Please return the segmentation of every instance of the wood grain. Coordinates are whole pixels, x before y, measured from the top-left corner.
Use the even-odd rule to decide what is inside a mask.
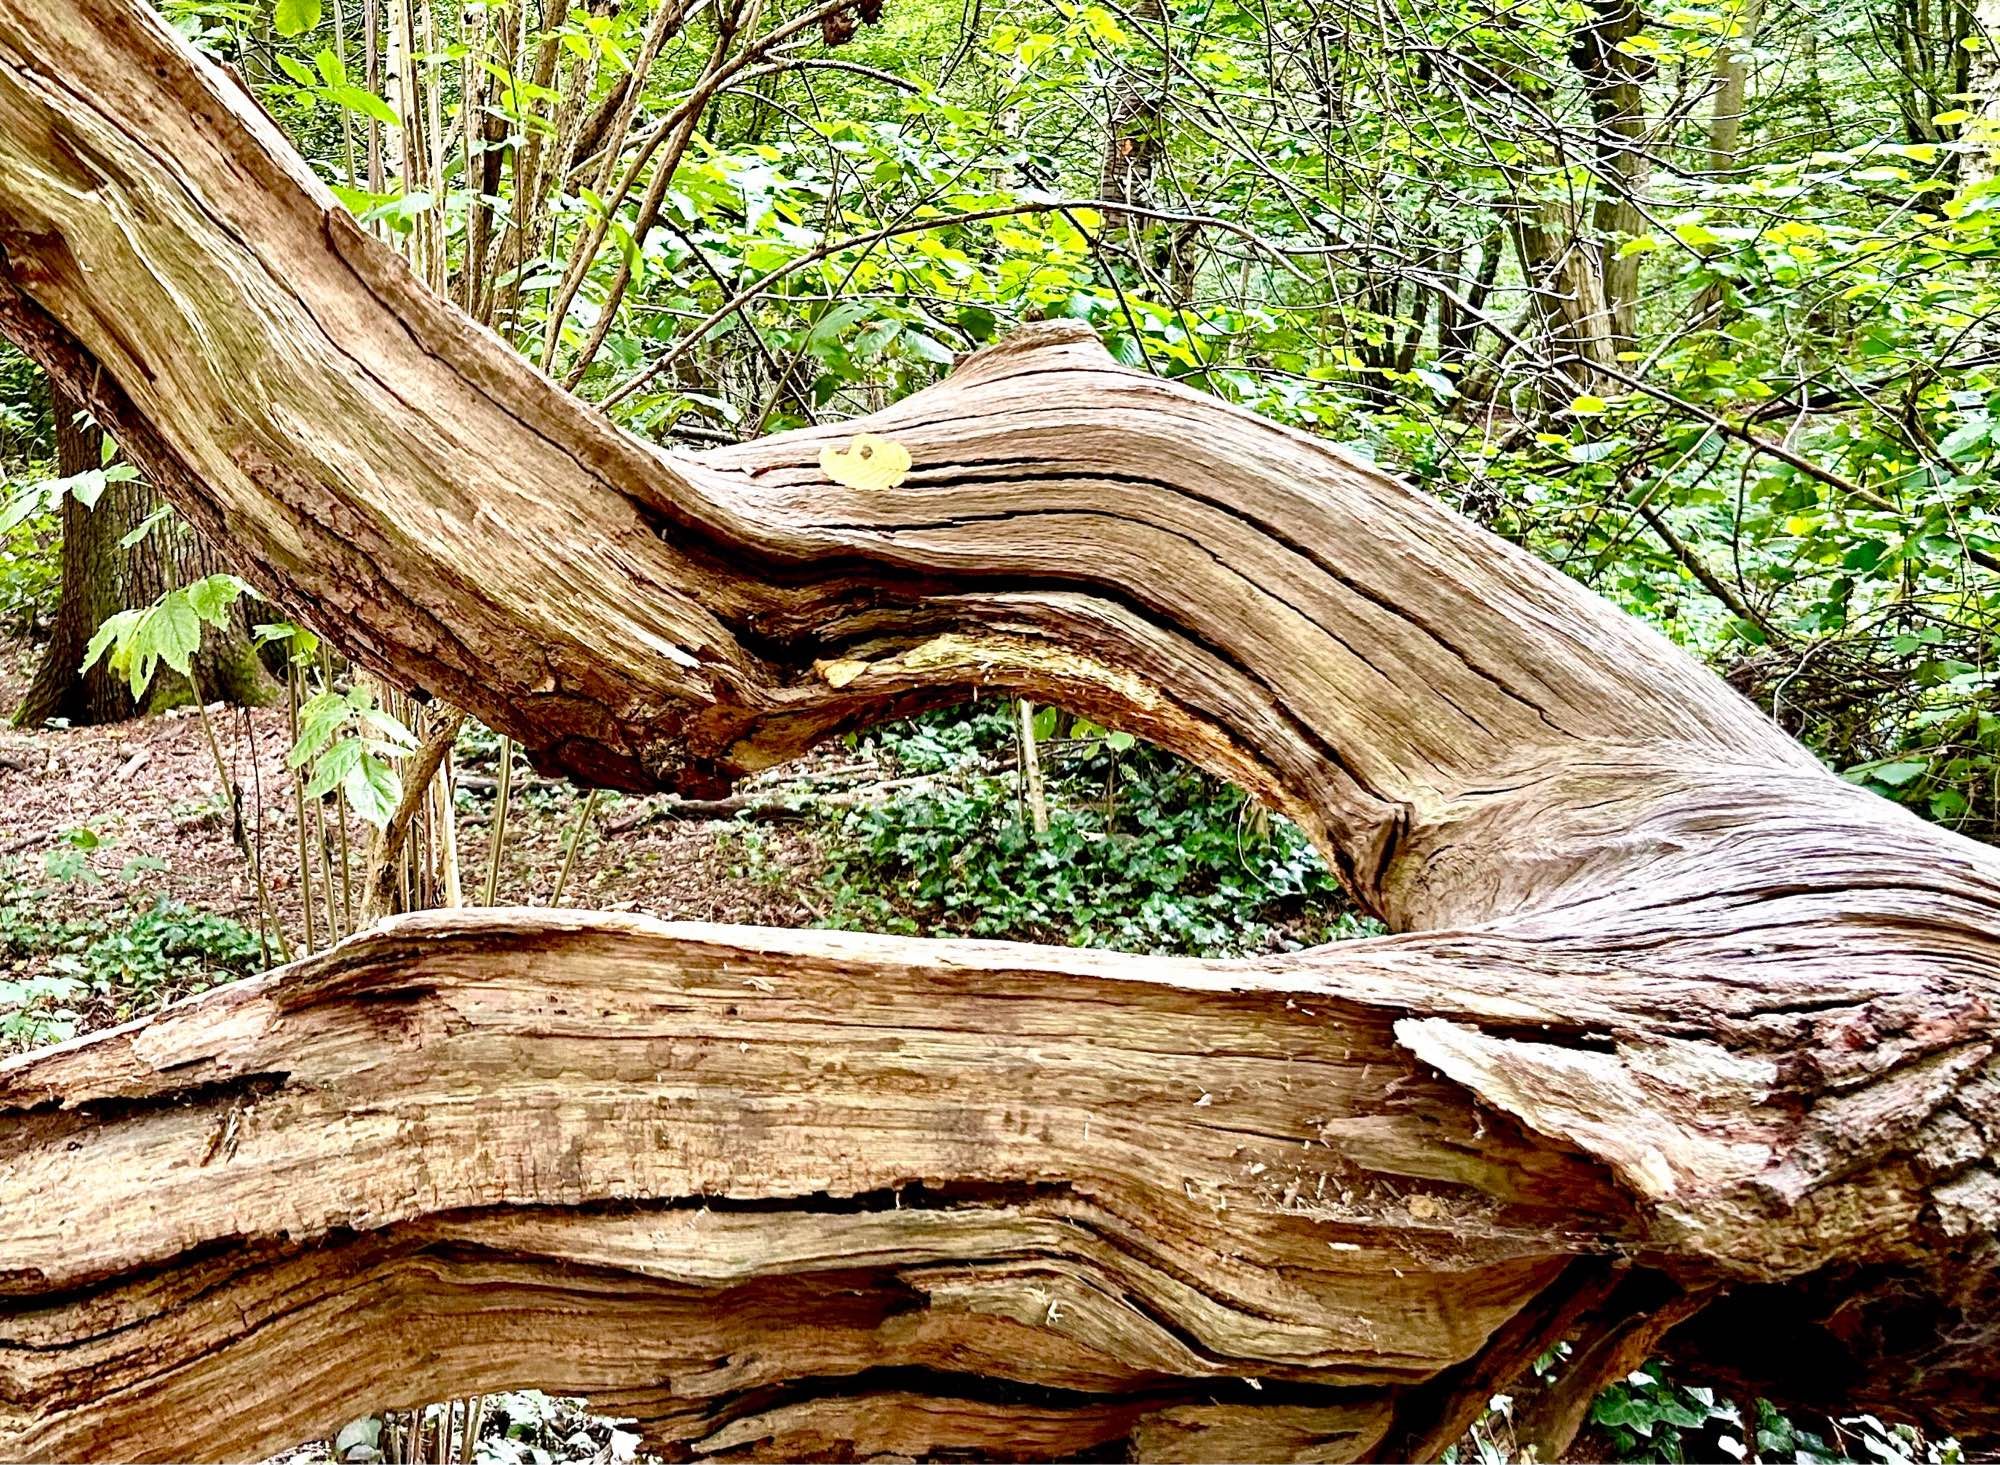
[[[1229,407],[1117,368],[1077,330],[1044,325],[968,359],[948,381],[865,421],[701,455],[671,455],[618,432],[424,287],[346,216],[258,111],[136,0],[0,0],[0,327],[85,400],[166,493],[286,606],[401,684],[426,688],[521,740],[543,767],[602,785],[711,794],[836,732],[993,688],[1071,707],[1159,741],[1294,815],[1397,936],[1248,965],[694,927],[541,911],[457,912],[396,921],[320,956],[110,1035],[0,1066],[0,1456],[41,1459],[256,1455],[337,1424],[345,1410],[523,1383],[587,1392],[697,1454],[1428,1458],[1557,1339],[1609,1369],[1665,1314],[1713,1371],[1792,1401],[1913,1416],[1976,1436],[2000,1433],[2000,857],[1831,777],[1751,706],[1653,632],[1369,465]],[[866,429],[906,445],[913,472],[893,490],[845,489],[819,471],[820,448]]]

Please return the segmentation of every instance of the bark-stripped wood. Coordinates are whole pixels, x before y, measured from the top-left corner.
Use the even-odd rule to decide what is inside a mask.
[[[1793,1399],[1912,1413],[1976,1435],[1999,1432],[2000,858],[1838,781],[1696,663],[1564,578],[1358,461],[1197,395],[1122,371],[1075,331],[1030,332],[863,425],[910,447],[909,480],[874,493],[828,482],[817,456],[855,425],[682,457],[625,438],[423,287],[344,215],[254,107],[133,0],[0,0],[0,325],[88,402],[158,483],[283,601],[401,682],[424,686],[521,739],[543,766],[619,787],[708,791],[837,731],[991,686],[1070,706],[1160,740],[1293,813],[1401,936],[1252,966],[692,928],[520,911],[417,917],[135,1028],[0,1067],[0,1457],[248,1454],[333,1425],[344,1410],[522,1382],[586,1391],[700,1452],[1359,1457],[1433,1454],[1557,1338],[1613,1369],[1660,1311],[1689,1312],[1708,1367]],[[241,1406],[225,1424],[188,1403],[227,1395]]]

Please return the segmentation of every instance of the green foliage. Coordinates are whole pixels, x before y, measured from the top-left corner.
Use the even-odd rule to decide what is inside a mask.
[[[0,536],[0,627],[17,636],[33,632],[51,622],[59,602],[60,584],[59,527],[55,515],[45,513],[27,518]]]
[[[73,497],[87,507],[94,505],[110,483],[128,480],[136,475],[129,465],[116,464],[64,477],[43,474],[39,462],[22,465],[23,471],[9,476],[0,504],[0,623],[18,634],[36,631],[53,619],[60,595],[60,531],[58,514],[65,498]]]
[[[87,508],[93,508],[109,484],[137,479],[137,471],[128,464],[112,464],[107,466],[61,477],[33,479],[15,487],[0,510],[0,533],[8,532],[35,516],[53,513],[67,496]]]
[[[1719,1401],[1712,1389],[1683,1387],[1663,1375],[1641,1371],[1606,1389],[1592,1404],[1589,1420],[1604,1431],[1618,1460],[1644,1460],[1683,1461],[1686,1433],[1707,1429],[1712,1423],[1736,1427],[1736,1433],[1714,1442],[1714,1450],[1741,1459],[1743,1455],[1739,1412],[1734,1404]]]
[[[433,5],[440,41],[411,59],[416,86],[438,104],[440,169],[369,179],[369,130],[401,125],[320,0],[161,0],[170,22],[243,75],[351,211],[456,284],[490,270],[493,328],[630,428],[664,439],[723,440],[872,411],[938,379],[958,356],[1033,318],[1086,321],[1120,360],[1337,441],[1398,471],[1637,614],[1710,663],[1854,782],[1982,838],[2000,834],[2000,497],[1999,186],[1974,168],[1983,128],[1966,75],[1969,2],[1650,5],[1614,49],[1643,94],[1643,176],[1627,179],[1580,58],[1589,8],[1570,0],[1356,4],[1333,0],[1168,0],[1158,21],[1117,4],[899,0],[834,51],[809,29],[712,97],[668,176],[645,176],[672,149],[638,142],[689,100],[712,56],[800,13],[779,3],[732,36],[699,7],[643,75],[631,71],[653,0],[552,7],[512,59],[486,54],[461,28],[498,8]],[[1233,953],[1361,930],[1298,832],[1159,753],[1042,709],[1052,808],[1047,835],[1032,833],[1007,766],[1015,732],[1001,712],[924,718],[878,741],[923,791],[843,815],[829,833],[836,923],[1168,951]],[[378,824],[394,805],[408,730],[321,671],[291,763]],[[1637,266],[1631,333],[1597,369],[1580,370],[1531,273],[1523,224],[1563,233],[1568,254]],[[1677,1459],[1742,1434],[1732,1406],[1649,1369],[1606,1394],[1594,1425],[1628,1458]],[[58,483],[32,479],[0,516],[0,616],[31,623],[51,603],[50,508],[101,492],[111,470]],[[513,254],[491,248],[499,225],[535,211],[520,174],[630,82],[640,123],[612,167],[543,171],[550,210]],[[211,597],[188,588],[106,625],[92,647],[138,684],[192,656]],[[1916,1443],[1867,1420],[1809,1433],[1766,1411],[1755,1442],[1765,1456],[1893,1458]],[[46,414],[0,355],[0,435],[10,466],[46,460]],[[1739,148],[1720,162],[1707,156],[1717,62],[1732,54],[1753,74]],[[1093,207],[1120,152],[1147,159],[1143,195],[1171,221]],[[14,999],[57,1031],[68,996],[53,988]],[[1122,98],[1157,96],[1163,104],[1115,137]],[[53,852],[52,878],[88,879],[75,847]],[[467,127],[468,76],[490,82],[477,127]],[[759,866],[754,832],[730,856]],[[641,227],[649,181],[663,214]],[[482,208],[489,257],[471,255]],[[530,72],[545,42],[561,65]],[[314,651],[286,627],[296,665]]]
[[[294,37],[310,31],[319,25],[322,13],[322,0],[274,0],[274,26],[281,36]]]
[[[54,964],[59,973],[77,978],[121,1020],[227,980],[256,973],[266,964],[265,949],[257,933],[231,918],[196,910],[177,900],[161,898],[91,940],[75,957],[59,957]]]
[[[52,879],[63,883],[96,881],[99,877],[91,870],[87,860],[88,853],[100,847],[104,842],[96,832],[87,826],[79,826],[64,832],[55,848],[45,855],[45,872]]]
[[[167,592],[151,605],[119,611],[100,624],[86,647],[85,670],[109,653],[109,667],[126,677],[134,700],[142,698],[161,664],[186,677],[193,676],[193,659],[201,648],[203,624],[226,630],[237,598],[253,589],[238,577],[220,572]]]
[[[1707,1388],[1686,1386],[1675,1381],[1657,1362],[1608,1387],[1592,1404],[1589,1419],[1608,1445],[1610,1460],[1678,1464],[1690,1459],[1747,1459],[1751,1453],[1741,1408]],[[1824,1433],[1802,1427],[1764,1400],[1758,1400],[1754,1452],[1758,1459],[1791,1461],[1801,1465],[1832,1465],[1854,1459],[1890,1464],[1956,1465],[1963,1454],[1955,1441],[1929,1441],[1908,1425],[1891,1425],[1870,1414],[1826,1422]]]
[[[1013,737],[1007,713],[990,709],[968,715],[935,715],[876,736],[902,773],[937,776],[929,790],[846,813],[833,832],[830,878],[835,925],[918,934],[1000,937],[1142,952],[1223,955],[1288,948],[1360,930],[1316,851],[1289,821],[1253,818],[1241,794],[1162,753],[1090,727],[1057,761],[1047,833],[1035,834],[1022,807],[1013,774],[992,771],[991,762]],[[1044,726],[1053,726],[1056,710],[1043,708]]]
[[[252,643],[257,646],[281,645],[289,662],[301,666],[309,666],[315,663],[320,651],[321,641],[315,633],[290,621],[276,621],[257,624],[251,627]]]
[[[397,125],[397,115],[385,100],[351,81],[343,58],[331,48],[323,48],[313,55],[311,67],[282,53],[277,59],[279,66],[297,86],[292,98],[300,103],[330,106],[364,122],[373,121],[389,126]],[[300,0],[316,13],[319,0]]]
[[[39,861],[46,884],[37,888],[19,869],[7,868],[0,898],[0,1039],[0,1052],[22,1050],[69,1038],[86,1023],[94,1028],[142,1014],[176,998],[264,968],[268,963],[259,934],[231,918],[194,909],[179,900],[146,893],[146,877],[167,867],[161,859],[140,853],[122,861],[114,888],[123,892],[108,909],[97,892],[79,900],[79,893],[105,882],[88,864],[114,842],[87,826],[66,830]]]
[[[86,990],[85,984],[74,977],[45,974],[21,978],[0,978],[0,1055],[27,1050],[69,1040],[78,1031],[79,1013],[76,1004]]]
[[[399,720],[376,705],[374,693],[367,685],[357,685],[345,693],[326,689],[310,698],[299,708],[299,735],[288,755],[288,766],[296,770],[311,768],[305,794],[318,799],[339,788],[354,811],[380,828],[387,823],[401,798],[401,779],[393,763],[418,745],[415,737]]]

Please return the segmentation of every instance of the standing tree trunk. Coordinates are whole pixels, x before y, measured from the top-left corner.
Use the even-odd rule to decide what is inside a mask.
[[[18,726],[37,727],[55,717],[86,725],[114,722],[135,715],[128,687],[102,660],[87,672],[81,671],[88,641],[99,624],[131,603],[124,597],[118,540],[138,522],[132,510],[144,495],[135,483],[109,483],[92,510],[67,494],[61,504],[60,595],[50,634],[34,677],[13,717]],[[101,466],[104,437],[95,423],[83,417],[79,404],[58,386],[51,385],[51,404],[55,431],[57,476],[69,477]]]
[[[1651,62],[1621,47],[1644,29],[1645,19],[1639,0],[1592,0],[1591,20],[1574,34],[1571,61],[1585,81],[1596,131],[1598,197],[1592,213],[1609,341],[1614,352],[1632,350],[1637,336],[1638,285],[1642,254],[1623,252],[1623,244],[1645,232],[1646,221],[1639,197],[1648,169],[1648,133],[1643,84],[1654,72]]]
[[[334,1426],[356,1396],[397,1404],[528,1383],[590,1394],[660,1442],[715,1457],[899,1454],[1353,1459],[1434,1457],[1557,1341],[1575,1342],[1565,1395],[1539,1414],[1542,1458],[1559,1455],[1583,1394],[1653,1347],[1683,1347],[1731,1390],[2000,1433],[2000,857],[1829,774],[1746,702],[1654,632],[1368,465],[1233,407],[1116,368],[1085,332],[1051,325],[974,356],[947,382],[869,418],[690,457],[623,436],[432,292],[350,219],[259,114],[138,0],[0,0],[0,327],[84,399],[171,498],[365,661],[509,733],[544,767],[611,788],[709,790],[841,731],[988,690],[1056,703],[1156,739],[1295,815],[1393,936],[1253,962],[1210,962],[691,925],[542,909],[401,916],[285,970],[178,1005],[152,1021],[0,1065],[0,1457],[253,1456]],[[820,463],[859,429],[899,442],[913,466],[896,486],[845,488]]]
[[[1613,313],[1605,292],[1604,245],[1591,237],[1581,209],[1561,200],[1540,200],[1517,193],[1509,222],[1540,330],[1552,356],[1563,363],[1563,376],[1576,391],[1597,391],[1608,380],[1599,369],[1615,365],[1618,343],[1613,331]]]
[[[1162,60],[1159,77],[1141,77],[1121,67],[1104,91],[1108,108],[1106,145],[1101,164],[1098,197],[1149,209],[1153,203],[1153,179],[1163,151],[1164,98],[1171,74],[1172,38],[1163,0],[1134,0],[1130,18],[1150,33],[1151,26],[1158,25]],[[1143,221],[1133,220],[1135,227],[1144,228]]]
[[[1972,38],[1980,44],[1967,61],[1969,110],[1974,114],[1960,135],[1972,144],[1961,156],[1958,178],[1962,186],[1971,187],[2000,176],[2000,0],[1978,0],[1973,8]]]
[[[15,724],[35,728],[55,718],[80,726],[122,721],[143,710],[135,705],[126,682],[102,658],[87,671],[82,669],[89,640],[101,623],[123,609],[150,604],[166,591],[226,568],[208,545],[177,521],[157,523],[140,542],[128,548],[120,542],[150,518],[161,503],[143,482],[110,482],[91,508],[66,495],[62,503],[61,591],[51,633],[34,677],[14,715]],[[226,632],[206,625],[195,671],[205,697],[246,705],[266,705],[277,697],[277,686],[254,653],[246,609],[239,605]],[[102,465],[104,433],[59,385],[51,385],[59,475],[67,477]],[[147,700],[153,709],[187,698],[187,680],[162,667]]]
[[[1708,148],[1708,170],[1717,174],[1727,173],[1736,166],[1745,108],[1751,59],[1763,12],[1763,0],[1743,0],[1736,16],[1737,34],[1722,41],[1716,56]]]
[[[1552,196],[1530,171],[1514,166],[1510,226],[1541,332],[1553,356],[1563,362],[1567,385],[1577,391],[1601,391],[1609,380],[1600,369],[1614,366],[1619,353],[1631,349],[1636,335],[1640,254],[1622,254],[1621,244],[1645,231],[1645,218],[1638,195],[1647,170],[1648,139],[1643,86],[1651,65],[1619,47],[1645,27],[1639,0],[1591,0],[1587,21],[1573,33],[1569,61],[1583,82],[1593,119],[1594,199],[1587,209],[1560,172]],[[1530,96],[1540,88],[1526,83]]]

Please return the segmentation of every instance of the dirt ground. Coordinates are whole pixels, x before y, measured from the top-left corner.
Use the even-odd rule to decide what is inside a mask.
[[[0,725],[0,881],[16,890],[40,890],[40,909],[51,920],[101,920],[165,897],[257,927],[257,889],[231,831],[201,719],[189,708],[102,728],[25,730]],[[602,794],[565,893],[564,905],[644,912],[666,918],[799,926],[817,919],[819,852],[805,826],[658,818],[665,800],[625,798]],[[289,739],[283,708],[247,712],[216,706],[209,716],[241,796],[246,829],[261,855],[274,905],[295,949],[303,938],[292,780],[284,765]],[[583,799],[576,790],[532,776],[521,762],[510,810],[497,900],[509,904],[547,904]],[[470,789],[460,797],[459,838],[463,884],[473,899],[483,884],[489,850],[490,790]],[[32,646],[0,641],[0,710],[14,706],[35,664]],[[356,821],[349,840],[357,880],[367,829]],[[12,974],[34,975],[32,958]]]

